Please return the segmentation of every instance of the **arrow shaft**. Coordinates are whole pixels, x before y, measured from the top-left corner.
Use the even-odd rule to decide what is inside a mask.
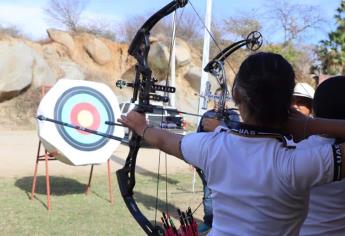
[[[48,118],[41,115],[36,118],[42,121],[46,121],[54,123],[60,125],[83,131],[94,134],[100,136],[110,139],[116,140],[118,141],[122,141],[122,138],[108,134],[104,133],[94,130],[79,126],[70,124],[65,122],[60,121]]]

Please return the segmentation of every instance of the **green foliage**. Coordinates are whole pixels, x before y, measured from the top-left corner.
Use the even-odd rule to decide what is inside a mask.
[[[264,45],[262,50],[265,51],[276,53],[281,55],[286,59],[292,64],[294,65],[298,64],[298,60],[303,54],[303,52],[297,49],[292,43],[287,43],[289,44],[270,44],[265,46]]]
[[[342,0],[340,6],[336,9],[337,13],[334,17],[336,20],[337,26],[336,30],[329,33],[328,35],[328,39],[320,41],[320,43],[316,51],[321,62],[321,68],[323,72],[329,74],[333,75],[338,74],[342,74],[345,72],[344,68],[345,62],[345,0]]]

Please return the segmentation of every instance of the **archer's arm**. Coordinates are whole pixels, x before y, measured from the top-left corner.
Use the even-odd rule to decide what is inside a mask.
[[[325,134],[333,137],[340,138],[345,138],[345,120],[323,119],[325,118],[313,118],[308,123],[306,128],[308,133],[311,134]]]
[[[143,137],[146,142],[151,145],[169,154],[181,159],[183,158],[180,149],[180,142],[183,136],[176,134],[157,128],[148,127],[146,122],[145,115],[134,111],[132,111],[126,116],[122,116],[118,121],[126,126],[142,137]]]
[[[332,137],[339,138],[345,138],[345,120],[339,120],[319,118],[314,118],[306,116],[302,114],[295,110],[292,110],[289,117],[287,124],[284,128],[286,132],[292,134],[295,140],[300,140],[305,138],[311,135],[317,135],[324,134]]]

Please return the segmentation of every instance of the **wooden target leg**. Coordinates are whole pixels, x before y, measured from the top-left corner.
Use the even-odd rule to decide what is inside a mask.
[[[32,185],[31,200],[34,200],[36,186],[37,176],[37,172],[39,159],[40,153],[41,141],[39,141],[37,154],[36,157],[36,161],[34,171],[33,181]]]
[[[113,204],[113,200],[112,187],[111,169],[110,164],[111,166],[110,161],[110,159],[108,159],[107,163],[108,173],[108,177],[109,193],[110,203]]]
[[[94,165],[91,165],[91,168],[89,178],[88,185],[87,185],[85,194],[87,195],[88,194],[90,190],[92,177],[93,173],[93,169]]]
[[[51,210],[51,206],[50,191],[50,181],[48,169],[48,164],[49,158],[48,153],[45,149],[45,159],[46,175],[46,183],[47,199],[47,204],[48,210]]]

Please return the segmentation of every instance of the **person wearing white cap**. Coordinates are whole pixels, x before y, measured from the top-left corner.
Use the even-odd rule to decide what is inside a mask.
[[[302,113],[307,116],[311,115],[312,111],[312,104],[315,91],[309,84],[305,83],[297,83],[294,89],[292,104],[294,108],[295,108]]]

